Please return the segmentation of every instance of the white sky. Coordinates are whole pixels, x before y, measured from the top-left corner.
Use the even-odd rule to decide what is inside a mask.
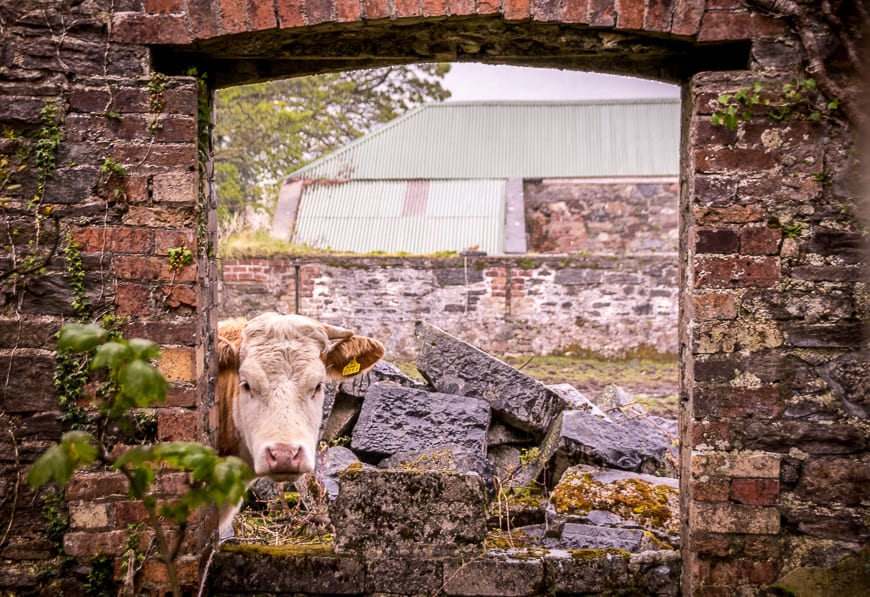
[[[672,98],[680,97],[678,86],[643,79],[577,71],[468,63],[453,63],[450,71],[445,77],[442,84],[452,92],[451,101],[522,100],[574,100]]]

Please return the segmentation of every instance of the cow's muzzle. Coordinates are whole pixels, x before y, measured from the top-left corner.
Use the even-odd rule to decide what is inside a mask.
[[[298,475],[302,473],[309,472],[305,464],[305,452],[302,446],[297,444],[276,443],[265,447],[265,462],[268,470],[267,474],[272,475]]]

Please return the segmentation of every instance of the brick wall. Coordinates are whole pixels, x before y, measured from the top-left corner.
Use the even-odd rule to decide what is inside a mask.
[[[220,297],[222,316],[253,315],[266,310],[296,312],[377,337],[387,346],[387,359],[410,360],[416,356],[414,320],[426,320],[490,352],[546,354],[580,348],[612,357],[647,349],[669,354],[677,353],[678,266],[675,253],[670,255],[622,256],[596,255],[516,258],[478,257],[443,259],[412,258],[338,257],[262,260],[224,260]]]

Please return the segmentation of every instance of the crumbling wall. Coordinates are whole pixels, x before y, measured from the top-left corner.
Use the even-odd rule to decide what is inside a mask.
[[[553,257],[531,256],[523,258],[478,257],[441,259],[413,258],[343,257],[231,260],[223,261],[220,300],[222,316],[252,315],[267,310],[301,314],[350,327],[383,340],[389,359],[413,359],[417,352],[413,326],[417,319],[430,321],[490,352],[542,354],[581,350],[617,358],[641,352],[675,355],[677,350],[678,267],[675,254],[659,256],[594,255]]]

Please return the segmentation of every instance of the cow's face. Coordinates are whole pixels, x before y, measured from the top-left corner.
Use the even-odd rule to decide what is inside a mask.
[[[313,471],[324,397],[324,384],[329,378],[338,379],[359,374],[369,369],[383,354],[383,347],[376,340],[355,336],[351,331],[322,324],[308,318],[292,315],[265,314],[248,321],[243,330],[238,348],[238,392],[233,404],[233,425],[239,440],[240,455],[251,465],[256,475],[269,477],[277,481],[293,481],[304,473]]]

